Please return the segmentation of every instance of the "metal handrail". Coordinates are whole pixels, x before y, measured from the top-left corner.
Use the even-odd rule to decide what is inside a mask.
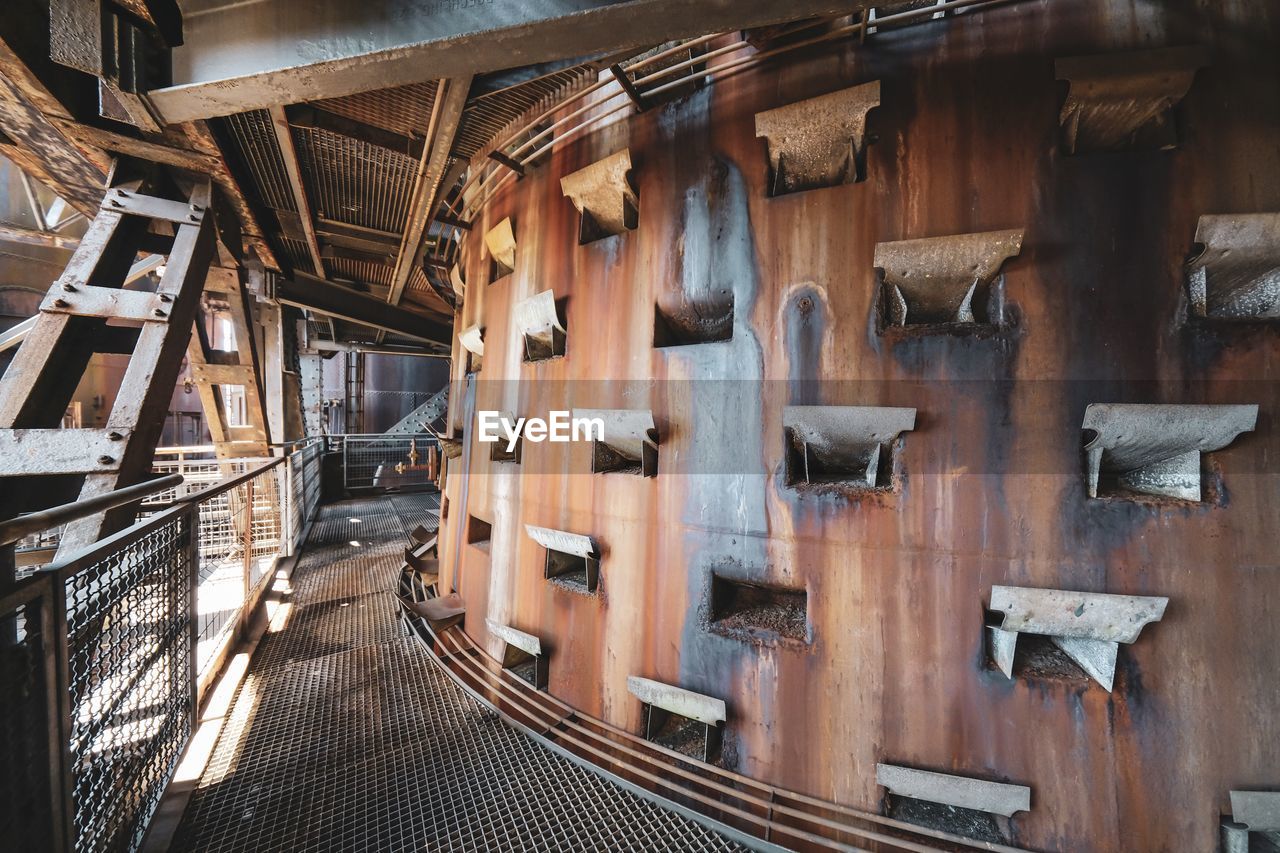
[[[29,535],[63,524],[75,521],[137,501],[157,492],[180,485],[185,479],[181,474],[172,474],[100,495],[13,518],[0,523],[0,546],[10,545]]]
[[[618,775],[602,767],[600,761],[611,763],[678,796],[686,796],[767,830],[762,836],[785,835],[813,845],[850,849],[833,839],[815,835],[795,825],[807,825],[913,851],[932,851],[940,848],[917,845],[909,838],[893,837],[826,817],[820,811],[853,821],[871,823],[969,849],[1006,853],[1027,853],[1023,848],[955,835],[791,791],[712,765],[695,766],[688,757],[590,716],[547,693],[531,689],[473,642],[459,627],[436,632],[426,620],[409,609],[401,583],[401,614],[433,661],[459,686],[514,726],[553,748],[560,747],[569,757],[581,759],[611,775]],[[580,748],[597,760],[577,755],[569,746]],[[751,809],[767,808],[769,817],[757,815]],[[706,794],[693,793],[694,786],[702,788]],[[673,783],[672,777],[683,779],[686,784]],[[670,762],[688,764],[689,771]],[[416,590],[409,591],[410,598],[417,599]],[[622,755],[636,760],[629,764]]]

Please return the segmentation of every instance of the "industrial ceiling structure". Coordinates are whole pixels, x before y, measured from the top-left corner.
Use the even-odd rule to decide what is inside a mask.
[[[211,175],[236,218],[244,246],[271,276],[267,285],[280,299],[324,320],[310,325],[320,342],[376,344],[388,350],[448,348],[452,313],[459,297],[449,277],[466,223],[461,194],[496,171],[514,174],[584,122],[548,121],[557,107],[619,78],[626,98],[658,101],[705,79],[704,53],[738,44],[741,27],[758,27],[760,61],[792,47],[848,37],[872,7],[837,3],[687,4],[645,1],[520,4],[504,9],[480,4],[401,3],[355,13],[348,3],[257,3],[93,0],[22,0],[0,30],[0,114],[13,132],[0,142],[0,150],[83,213],[92,214],[113,156],[143,157],[191,175]],[[919,22],[981,3],[954,0],[945,4],[899,4],[879,12]],[[240,36],[248,31],[262,35],[249,48]],[[717,44],[716,33],[731,26],[734,34]]]

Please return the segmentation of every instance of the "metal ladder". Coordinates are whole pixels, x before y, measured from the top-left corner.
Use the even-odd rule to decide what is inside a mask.
[[[155,167],[119,160],[113,165],[102,204],[61,277],[51,285],[33,326],[0,383],[0,476],[7,480],[0,489],[0,518],[40,508],[32,498],[54,504],[67,492],[83,501],[147,479],[207,277],[217,248],[209,179],[203,177],[189,191],[160,189],[166,182]],[[112,408],[102,426],[76,429],[58,428],[94,353],[129,354],[130,359]],[[63,533],[58,555],[65,555],[129,525],[136,509],[129,505],[70,523]],[[128,272],[139,251],[165,255],[168,261],[156,292],[123,289]],[[52,488],[34,488],[36,477]]]

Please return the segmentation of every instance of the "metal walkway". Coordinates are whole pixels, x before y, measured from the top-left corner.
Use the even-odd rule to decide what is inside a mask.
[[[174,840],[174,851],[284,851],[735,850],[736,846],[699,825],[660,808],[557,755],[506,725],[458,688],[428,659],[402,626],[393,592],[409,532],[417,525],[436,526],[439,495],[397,495],[323,506],[292,580],[289,618],[282,630],[263,637],[233,703],[209,763],[189,803]]]

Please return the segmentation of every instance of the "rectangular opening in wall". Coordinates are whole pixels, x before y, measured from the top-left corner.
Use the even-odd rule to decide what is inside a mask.
[[[653,344],[655,348],[662,348],[720,342],[731,340],[733,335],[734,299],[731,291],[722,290],[718,298],[697,302],[684,299],[666,309],[661,303],[655,305],[654,339]]]
[[[873,262],[880,288],[876,324],[881,332],[899,327],[928,332],[954,332],[996,329],[1005,324],[1004,277],[1000,270],[1006,260],[1021,253],[1022,230],[1007,230],[880,243],[875,246]]]
[[[881,465],[882,444],[874,443],[832,445],[810,442],[799,430],[788,430],[788,451],[787,484],[792,487],[803,486],[842,485],[866,489],[883,488],[889,486],[890,465]]]
[[[866,180],[867,113],[880,104],[879,80],[867,83],[755,114],[755,136],[765,139],[768,158],[769,196],[775,196]]]
[[[468,515],[466,534],[466,543],[486,551],[489,549],[492,528],[492,524],[474,515]]]
[[[629,692],[643,703],[646,739],[692,758],[711,763],[719,759],[722,731],[727,714],[726,704],[723,700],[639,676],[628,676],[627,683]]]
[[[996,844],[1008,844],[1009,838],[1000,828],[1000,817],[978,810],[889,794],[886,796],[888,817],[926,828]]]
[[[646,739],[667,748],[700,761],[715,762],[719,756],[721,730],[697,720],[668,711],[653,705],[646,705]]]
[[[539,690],[546,689],[548,682],[548,659],[542,648],[540,638],[490,619],[485,620],[490,633],[505,643],[502,659],[502,668]]]
[[[561,178],[561,188],[580,213],[579,245],[583,245],[611,236],[622,234],[638,226],[638,196],[629,179],[631,164],[629,149],[624,149]]]
[[[514,272],[514,268],[506,265],[499,261],[490,259],[489,282],[491,284]]]
[[[477,323],[459,333],[458,339],[461,350],[465,353],[465,372],[469,374],[481,371],[484,345],[484,328]]]
[[[498,415],[503,425],[499,429],[498,440],[489,444],[490,451],[489,456],[491,462],[519,464],[521,460],[523,437],[518,435],[513,445],[509,442],[507,435],[515,430],[516,420],[515,416],[509,412],[502,412]]]
[[[658,435],[651,411],[623,409],[573,409],[573,419],[597,423],[603,429],[592,436],[592,473],[630,473],[650,477],[656,476],[658,468]]]
[[[792,489],[833,488],[845,490],[890,489],[893,484],[893,459],[901,433],[914,427],[915,409],[879,407],[791,406],[785,408],[783,418],[786,443],[785,484]]]
[[[553,359],[566,355],[567,332],[564,320],[564,299],[556,300],[551,290],[546,290],[516,304],[513,311],[515,323],[521,334],[524,362],[529,363]]]
[[[599,582],[600,552],[594,540],[589,536],[534,526],[526,524],[526,531],[531,538],[545,549],[544,577],[557,585],[575,592],[591,594],[596,592]]]
[[[486,233],[484,239],[490,257],[489,270],[489,284],[515,271],[516,240],[513,221],[508,216]]]
[[[545,570],[545,577],[562,586],[579,592],[594,593],[598,585],[599,559],[592,556],[566,552],[548,548],[546,553]]]
[[[1010,820],[1015,813],[1030,810],[1031,789],[1026,786],[989,781],[978,778],[941,773],[879,762],[876,766],[876,782],[885,788],[885,811],[893,818],[921,826],[994,844],[1006,844],[1010,838]]]
[[[807,613],[807,592],[803,589],[791,589],[736,580],[713,574],[711,593],[711,630],[718,634],[757,643],[768,643],[783,640],[805,643],[809,641],[809,627]]]

